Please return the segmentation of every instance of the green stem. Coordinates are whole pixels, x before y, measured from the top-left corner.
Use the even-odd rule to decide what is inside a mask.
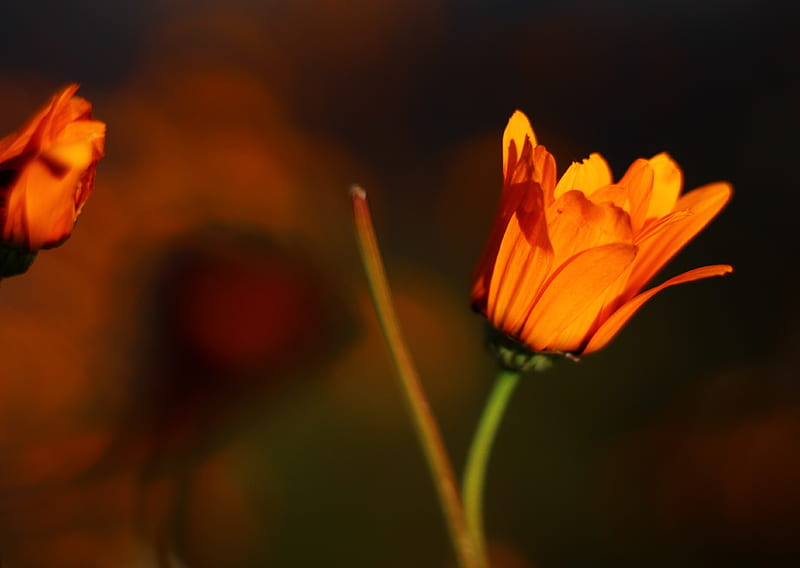
[[[501,420],[511,396],[520,378],[519,372],[504,368],[498,374],[479,423],[469,451],[463,481],[462,494],[469,527],[478,548],[478,553],[483,559],[487,559],[486,541],[483,529],[483,517],[482,510],[484,482],[491,449]]]
[[[456,479],[437,425],[429,406],[411,357],[403,340],[393,307],[389,288],[370,215],[365,193],[360,187],[354,186],[351,191],[359,246],[375,309],[388,347],[398,374],[415,430],[430,469],[452,542],[461,568],[485,568],[468,527],[458,490]]]

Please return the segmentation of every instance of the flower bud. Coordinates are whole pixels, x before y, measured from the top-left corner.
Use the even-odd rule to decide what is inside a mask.
[[[21,249],[19,253],[4,252],[2,277],[23,272],[32,259],[31,255],[40,249],[57,246],[69,237],[81,209],[93,190],[97,162],[103,157],[106,124],[91,119],[91,103],[74,95],[79,86],[73,84],[60,91],[20,129],[0,140],[0,240],[5,247]]]

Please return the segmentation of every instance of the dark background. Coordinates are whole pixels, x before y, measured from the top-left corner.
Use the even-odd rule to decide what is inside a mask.
[[[562,172],[570,162],[601,151],[618,177],[632,160],[667,150],[683,168],[687,190],[721,178],[734,184],[734,199],[721,215],[665,269],[659,280],[697,266],[730,262],[734,275],[671,289],[648,304],[606,350],[524,382],[512,403],[498,440],[487,487],[487,523],[497,567],[788,566],[800,552],[800,389],[797,377],[800,306],[797,299],[797,156],[800,151],[798,8],[790,2],[726,1],[557,2],[421,0],[79,1],[67,3],[29,1],[5,5],[0,30],[0,127],[9,133],[61,85],[76,81],[108,128],[107,154],[98,171],[96,189],[68,243],[41,255],[28,274],[3,282],[0,292],[0,554],[9,567],[230,566],[453,566],[442,521],[372,314],[353,238],[347,188],[355,181],[367,188],[401,319],[458,469],[495,368],[483,346],[483,323],[468,307],[469,281],[500,191],[502,129],[515,108],[525,111]]]

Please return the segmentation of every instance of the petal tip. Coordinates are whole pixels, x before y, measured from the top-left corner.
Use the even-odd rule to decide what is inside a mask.
[[[505,137],[504,145],[507,146],[509,140],[515,140],[519,146],[518,150],[520,152],[526,136],[529,138],[533,146],[537,144],[535,135],[529,119],[525,113],[517,109],[511,116],[508,121],[505,132]]]
[[[733,186],[730,182],[724,181],[716,181],[701,187],[700,189],[704,189],[707,191],[712,191],[717,193],[724,206],[729,201],[733,194]]]
[[[75,94],[79,90],[80,86],[78,83],[69,83],[59,90],[51,99],[59,101],[66,100],[70,100]]]
[[[529,123],[529,120],[526,114],[522,111],[518,109],[514,109],[516,110],[514,111],[509,119],[509,124],[513,121],[521,120]]]

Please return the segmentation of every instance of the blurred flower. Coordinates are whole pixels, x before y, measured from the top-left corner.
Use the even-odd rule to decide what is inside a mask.
[[[504,188],[490,237],[473,276],[472,303],[497,329],[535,351],[589,353],[604,347],[645,302],[666,287],[733,271],[729,265],[716,265],[693,269],[641,294],[640,289],[723,208],[731,194],[731,187],[725,182],[712,183],[681,196],[682,172],[666,153],[634,161],[620,181],[613,183],[608,163],[597,153],[579,163],[573,163],[557,183],[554,157],[538,143],[527,117],[518,110],[510,119],[503,138]]]
[[[57,246],[71,234],[76,219],[93,189],[97,161],[102,157],[105,137],[105,124],[91,119],[91,103],[74,95],[79,86],[73,84],[66,87],[59,92],[18,131],[0,140],[0,237],[4,244],[29,251]]]

